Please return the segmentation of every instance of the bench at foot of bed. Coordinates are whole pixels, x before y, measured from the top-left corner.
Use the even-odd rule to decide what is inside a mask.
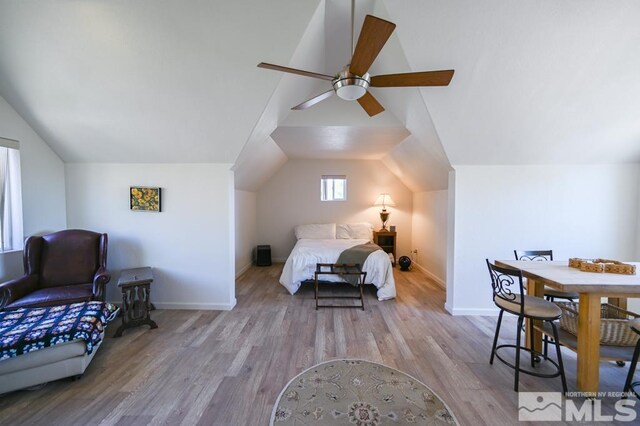
[[[313,281],[314,285],[316,311],[321,307],[338,308],[360,308],[365,311],[364,303],[363,286],[366,280],[366,272],[362,271],[360,264],[343,264],[317,263]],[[318,278],[323,275],[338,275],[350,284],[357,288],[359,292],[359,296],[323,296],[319,295],[319,288],[320,284],[329,283]],[[319,299],[360,299],[361,304],[353,306],[345,305],[319,305]]]

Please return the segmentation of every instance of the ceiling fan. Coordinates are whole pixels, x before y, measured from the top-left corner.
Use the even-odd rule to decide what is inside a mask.
[[[384,46],[397,25],[371,15],[366,15],[356,46],[353,50],[351,63],[346,66],[334,76],[286,67],[262,62],[257,67],[331,81],[332,89],[322,93],[292,108],[294,110],[300,110],[308,108],[330,97],[335,93],[342,99],[351,101],[356,99],[369,116],[374,116],[384,111],[384,108],[369,91],[369,87],[407,87],[448,86],[454,74],[454,70],[444,70],[370,76],[368,70]],[[353,48],[353,35],[355,0],[352,0],[351,14],[352,36],[351,45]]]

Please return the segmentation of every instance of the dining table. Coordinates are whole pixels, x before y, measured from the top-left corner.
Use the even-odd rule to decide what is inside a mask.
[[[600,339],[602,298],[608,298],[609,302],[626,310],[626,298],[640,297],[640,275],[630,275],[611,273],[585,272],[568,266],[568,261],[537,261],[497,260],[496,265],[520,270],[526,279],[527,295],[544,298],[545,286],[565,292],[574,292],[579,294],[577,335],[574,339],[577,355],[577,389],[588,395],[594,395],[598,393],[601,355]],[[526,346],[541,353],[542,343],[542,322],[538,320],[527,320]],[[613,347],[602,347],[619,353],[629,348]],[[530,327],[534,327],[534,341],[530,341]],[[636,266],[636,270],[640,270],[640,262],[625,262]],[[562,334],[559,341],[564,344]]]

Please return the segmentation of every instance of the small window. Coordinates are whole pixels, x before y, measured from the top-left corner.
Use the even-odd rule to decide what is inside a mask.
[[[22,249],[23,232],[22,223],[22,205],[21,182],[20,159],[17,141],[0,137],[0,252]]]
[[[342,175],[323,175],[321,179],[321,201],[346,201],[347,197],[347,183],[346,176]]]

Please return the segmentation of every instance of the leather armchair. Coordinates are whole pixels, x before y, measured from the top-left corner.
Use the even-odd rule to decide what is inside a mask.
[[[38,307],[72,303],[94,300],[105,300],[105,285],[110,281],[110,274],[106,268],[108,235],[85,230],[65,230],[43,236],[27,238],[24,250],[24,264],[25,276],[0,284],[0,311],[28,307]]]

